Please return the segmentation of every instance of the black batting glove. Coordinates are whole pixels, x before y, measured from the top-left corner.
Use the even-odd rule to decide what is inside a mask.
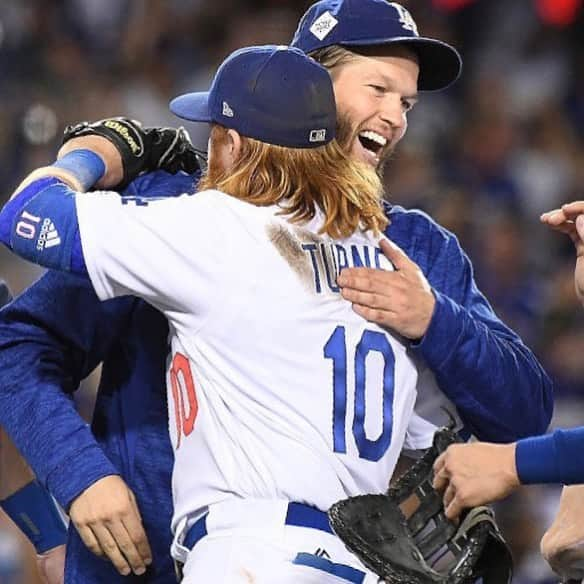
[[[173,174],[182,171],[192,174],[206,167],[206,159],[204,154],[193,147],[185,128],[144,128],[139,121],[121,117],[114,117],[91,123],[83,122],[66,128],[63,139],[63,144],[73,138],[92,135],[104,137],[114,145],[120,154],[123,170],[123,181],[113,188],[123,189],[142,173],[161,169]]]
[[[183,127],[175,128],[163,127],[165,128],[153,127],[144,129],[148,146],[149,153],[147,163],[147,170],[164,170],[172,174],[183,171],[189,174],[193,174],[206,168],[206,154],[193,147],[188,133]]]

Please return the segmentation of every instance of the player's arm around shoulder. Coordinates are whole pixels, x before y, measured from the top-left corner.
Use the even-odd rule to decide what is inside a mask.
[[[468,429],[481,440],[493,442],[511,442],[527,436],[543,433],[549,424],[553,409],[553,386],[549,377],[536,357],[515,332],[505,325],[496,315],[474,280],[472,263],[460,245],[457,238],[426,215],[417,211],[397,211],[391,214],[392,222],[388,231],[407,250],[415,250],[414,258],[426,276],[432,288],[436,301],[433,314],[425,334],[412,348],[434,372],[441,388],[457,407]]]

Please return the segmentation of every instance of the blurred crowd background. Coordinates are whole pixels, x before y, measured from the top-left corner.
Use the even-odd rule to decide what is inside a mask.
[[[557,400],[554,426],[571,426],[584,423],[584,312],[576,302],[573,287],[574,251],[567,238],[549,232],[539,224],[539,214],[566,201],[584,198],[581,187],[584,177],[584,22],[580,0],[404,0],[424,34],[448,41],[461,50],[465,64],[462,79],[445,93],[424,94],[410,117],[410,128],[386,171],[387,199],[407,207],[420,207],[457,234],[474,263],[477,281],[500,315],[534,349],[555,379]],[[64,126],[70,123],[124,114],[150,125],[177,124],[167,107],[170,98],[182,92],[206,89],[217,65],[233,50],[244,45],[288,42],[309,0],[0,0],[0,182],[4,201],[26,172],[53,160]],[[516,584],[555,583],[538,552],[540,538],[556,511],[559,489],[531,487],[499,506],[497,513],[514,551],[517,567]],[[0,584],[34,583],[31,552],[5,520],[0,520]],[[40,274],[36,269],[0,251],[0,274],[17,294]],[[91,383],[79,396],[79,406],[87,416],[91,415]],[[189,129],[196,145],[205,147],[207,136],[193,125]]]

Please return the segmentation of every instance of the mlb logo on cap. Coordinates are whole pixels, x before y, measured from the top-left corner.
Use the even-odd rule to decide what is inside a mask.
[[[313,130],[310,132],[309,139],[310,142],[317,142],[326,143],[327,133],[326,129],[321,129],[319,130]]]
[[[420,69],[418,86],[421,91],[428,91],[442,89],[454,82],[460,74],[462,63],[459,53],[451,46],[439,40],[419,36],[417,25],[408,10],[398,3],[384,0],[320,0],[311,6],[302,18],[291,44],[307,53],[335,45],[345,46],[349,49],[368,46],[398,44],[405,45],[417,55]]]
[[[296,148],[312,148],[324,145],[334,139],[336,126],[336,110],[332,82],[329,74],[324,68],[296,48],[269,45],[241,49],[231,54],[219,68],[208,92],[185,94],[174,99],[170,104],[171,111],[181,118],[193,121],[216,123],[237,131],[242,135],[275,145]]]

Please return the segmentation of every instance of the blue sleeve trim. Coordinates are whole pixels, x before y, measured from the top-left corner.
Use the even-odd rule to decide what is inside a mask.
[[[517,473],[521,484],[560,483],[559,472],[559,468],[556,462],[556,450],[553,435],[547,435],[532,438],[528,438],[521,440],[517,443],[515,456]]]
[[[557,430],[552,434],[525,439],[518,442],[516,448],[516,467],[521,482],[525,484],[557,483],[566,484],[584,484],[584,427],[567,430]]]
[[[47,491],[37,481],[33,481],[6,499],[0,502],[2,508],[32,543],[38,553],[43,553],[53,548],[66,543],[67,539],[67,528],[54,501]]]

